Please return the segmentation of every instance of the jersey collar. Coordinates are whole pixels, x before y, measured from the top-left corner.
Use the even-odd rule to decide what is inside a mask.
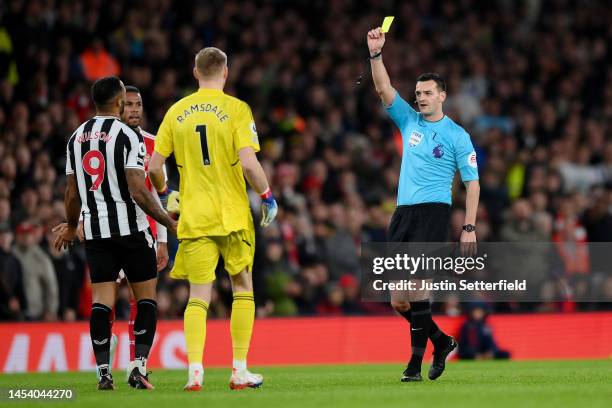
[[[419,114],[418,124],[421,126],[426,126],[426,124],[438,124],[444,122],[447,117],[447,115],[444,115],[440,120],[436,121],[429,121],[425,120],[422,114],[420,116]]]
[[[199,87],[198,92],[210,94],[222,94],[225,92],[222,90],[207,88],[200,88]]]

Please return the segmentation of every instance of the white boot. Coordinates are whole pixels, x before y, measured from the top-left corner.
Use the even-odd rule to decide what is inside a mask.
[[[196,364],[189,364],[189,373],[188,382],[183,389],[186,391],[200,391],[202,387],[203,383],[204,371],[202,364]]]

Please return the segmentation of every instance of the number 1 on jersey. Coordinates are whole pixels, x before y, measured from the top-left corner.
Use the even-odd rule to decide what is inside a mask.
[[[206,125],[198,125],[195,129],[199,134],[200,135],[200,139],[203,159],[203,164],[206,165],[211,165],[208,146],[207,142]]]

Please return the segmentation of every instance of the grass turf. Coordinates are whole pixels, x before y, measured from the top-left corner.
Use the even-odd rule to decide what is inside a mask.
[[[89,373],[16,374],[0,376],[0,388],[72,388],[76,394],[75,400],[63,403],[53,402],[52,407],[90,407],[123,406],[152,408],[157,407],[182,408],[216,406],[249,408],[270,407],[393,407],[473,407],[478,406],[513,407],[609,407],[612,400],[612,362],[608,360],[599,361],[459,362],[448,363],[446,373],[435,382],[425,379],[428,367],[423,367],[424,381],[420,383],[400,383],[399,378],[403,368],[399,365],[364,365],[265,367],[252,370],[264,374],[265,380],[262,389],[254,390],[230,391],[228,387],[229,369],[207,369],[204,389],[200,392],[188,393],[181,390],[186,380],[186,371],[155,370],[150,378],[156,389],[152,391],[133,390],[123,383],[123,372],[117,373],[115,381],[118,389],[109,393],[95,390],[95,374]],[[17,407],[41,406],[40,402],[21,402],[9,404],[5,398],[0,405]]]

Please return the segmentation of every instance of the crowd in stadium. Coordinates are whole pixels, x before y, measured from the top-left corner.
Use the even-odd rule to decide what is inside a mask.
[[[439,72],[447,79],[448,93],[445,112],[469,131],[477,151],[481,185],[477,236],[479,241],[612,241],[612,87],[606,85],[612,78],[612,12],[605,1],[589,1],[575,8],[572,1],[430,1],[404,2],[298,1],[282,7],[279,1],[78,1],[8,0],[0,3],[0,320],[73,320],[87,317],[91,300],[82,246],[76,245],[71,252],[58,252],[51,247],[51,228],[65,219],[63,203],[66,138],[94,112],[88,88],[95,79],[112,74],[141,89],[146,115],[145,129],[154,134],[170,104],[196,89],[192,75],[193,57],[204,46],[213,45],[228,52],[230,73],[227,91],[252,105],[262,148],[259,155],[279,202],[279,215],[273,227],[258,232],[254,279],[258,316],[318,315],[392,313],[386,304],[359,302],[359,255],[362,242],[382,241],[396,202],[401,138],[382,108],[369,77],[365,34],[391,12],[397,17],[383,52],[393,85],[409,101],[418,75],[425,71]],[[188,298],[188,286],[167,279],[167,270],[160,275],[158,298],[160,318],[180,318]],[[221,272],[209,315],[227,317],[232,299],[228,281]],[[463,220],[464,190],[458,181],[454,187],[452,238],[458,240]],[[532,311],[572,310],[596,306],[566,302],[527,305]],[[117,316],[124,319],[128,310],[127,287],[121,287]],[[591,273],[579,258],[565,268],[566,275]],[[461,313],[462,306],[449,301],[438,310],[451,315]],[[495,310],[521,310],[525,305],[490,305]],[[611,277],[601,284],[612,301]],[[170,164],[171,184],[176,185],[176,174]]]

